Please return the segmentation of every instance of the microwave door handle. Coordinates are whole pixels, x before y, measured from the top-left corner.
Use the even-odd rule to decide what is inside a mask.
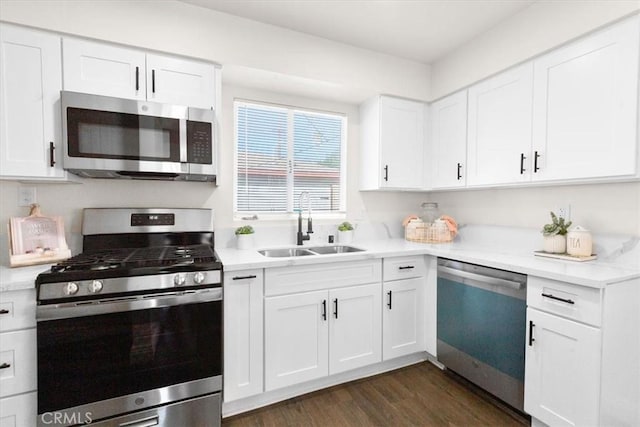
[[[179,123],[180,153],[180,163],[186,163],[187,161],[187,119],[180,119]]]

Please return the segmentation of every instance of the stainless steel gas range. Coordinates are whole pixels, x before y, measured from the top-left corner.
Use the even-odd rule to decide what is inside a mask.
[[[219,426],[221,421],[222,361],[222,266],[214,252],[213,211],[208,209],[85,209],[83,215],[83,253],[56,265],[37,277],[38,418],[39,426],[61,425],[136,426]]]

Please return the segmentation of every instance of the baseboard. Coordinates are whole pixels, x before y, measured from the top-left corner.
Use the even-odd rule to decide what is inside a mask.
[[[438,366],[435,357],[426,352],[420,352],[367,366],[350,371],[337,374],[311,381],[267,392],[241,399],[229,402],[223,402],[222,409],[222,416],[224,418],[270,405],[285,400],[308,393],[347,382],[372,376],[425,361],[430,361]]]

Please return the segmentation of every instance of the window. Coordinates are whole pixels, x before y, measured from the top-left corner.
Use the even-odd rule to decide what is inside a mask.
[[[235,101],[236,153],[235,213],[293,213],[299,208],[298,203],[301,192],[308,191],[311,199],[311,207],[314,212],[336,213],[345,211],[345,139],[346,119],[343,115],[308,111],[291,108]]]

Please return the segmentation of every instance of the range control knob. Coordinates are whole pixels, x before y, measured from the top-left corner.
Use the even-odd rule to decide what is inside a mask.
[[[175,287],[176,286],[181,286],[185,284],[186,280],[186,276],[183,274],[176,274],[173,279]]]
[[[194,274],[193,281],[197,284],[201,284],[204,282],[205,278],[205,274],[201,272],[197,272]]]
[[[77,293],[79,289],[77,283],[73,282],[69,282],[65,285],[64,290],[65,295],[73,295]]]
[[[90,293],[99,293],[103,288],[103,281],[99,280],[94,280],[89,284],[88,289]]]

